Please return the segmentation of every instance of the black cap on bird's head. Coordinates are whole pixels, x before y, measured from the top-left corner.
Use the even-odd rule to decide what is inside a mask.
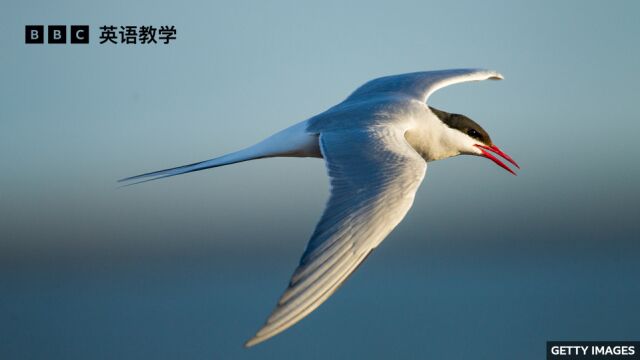
[[[488,146],[494,146],[489,135],[481,126],[471,119],[464,115],[458,114],[450,113],[431,107],[429,107],[434,114],[444,123],[449,127],[457,130],[467,135]]]
[[[489,150],[501,156],[519,169],[519,165],[514,160],[495,145],[493,143],[489,135],[481,126],[471,119],[464,115],[449,113],[429,106],[430,110],[445,124],[450,128],[458,130],[479,143],[474,145],[482,152],[478,155],[488,158],[514,175],[516,175],[514,171],[507,166],[493,155],[485,150]]]

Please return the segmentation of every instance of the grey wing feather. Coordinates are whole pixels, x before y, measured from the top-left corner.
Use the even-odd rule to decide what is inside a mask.
[[[290,284],[265,324],[245,345],[253,346],[287,329],[318,307],[340,286],[367,256],[395,227],[404,217],[411,206],[416,192],[425,174],[426,162],[406,143],[403,130],[389,126],[373,129],[321,133],[320,138],[321,147],[331,181],[331,195],[325,210],[291,279]]]
[[[381,94],[401,94],[415,98],[425,102],[431,94],[437,90],[452,84],[470,81],[477,81],[490,79],[497,80],[503,79],[502,75],[495,71],[483,69],[451,69],[445,70],[417,72],[383,77],[372,80],[366,83],[354,91],[345,101],[365,99]]]

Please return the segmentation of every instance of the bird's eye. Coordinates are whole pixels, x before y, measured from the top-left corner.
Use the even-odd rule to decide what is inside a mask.
[[[480,138],[481,136],[479,132],[474,129],[468,129],[467,131],[467,135],[474,138]]]

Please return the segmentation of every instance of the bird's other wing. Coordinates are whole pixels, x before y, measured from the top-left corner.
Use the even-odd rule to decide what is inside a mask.
[[[323,214],[292,277],[288,288],[279,300],[276,308],[256,335],[244,345],[248,347],[261,342],[283,331],[298,322],[330,297],[367,256],[396,226],[404,217],[411,206],[416,192],[426,172],[426,163],[404,139],[405,130],[395,125],[386,125],[363,130],[333,131],[320,133],[320,144],[330,179],[331,194]]]
[[[419,72],[383,77],[372,80],[366,83],[354,91],[345,101],[357,100],[369,98],[378,95],[385,95],[400,94],[418,99],[426,102],[428,98],[431,94],[439,89],[453,84],[471,81],[477,81],[490,79],[495,80],[500,80],[504,77],[497,72],[492,70],[478,69],[451,69],[445,70]]]

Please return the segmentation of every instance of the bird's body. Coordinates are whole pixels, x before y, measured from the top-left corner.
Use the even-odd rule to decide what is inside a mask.
[[[211,160],[127,178],[122,180],[143,182],[248,160],[270,157],[320,157],[324,159],[331,182],[331,196],[287,289],[265,324],[245,346],[251,346],[263,341],[290,327],[316,308],[334,292],[404,217],[413,202],[416,191],[425,175],[428,162],[463,154],[485,156],[511,172],[509,168],[486,150],[497,153],[516,166],[515,162],[492,143],[487,133],[473,121],[461,115],[447,113],[427,106],[426,101],[430,94],[440,88],[458,82],[502,78],[500,74],[486,70],[462,69],[405,74],[375,79],[363,85],[342,102],[322,113],[288,128],[251,147]]]

